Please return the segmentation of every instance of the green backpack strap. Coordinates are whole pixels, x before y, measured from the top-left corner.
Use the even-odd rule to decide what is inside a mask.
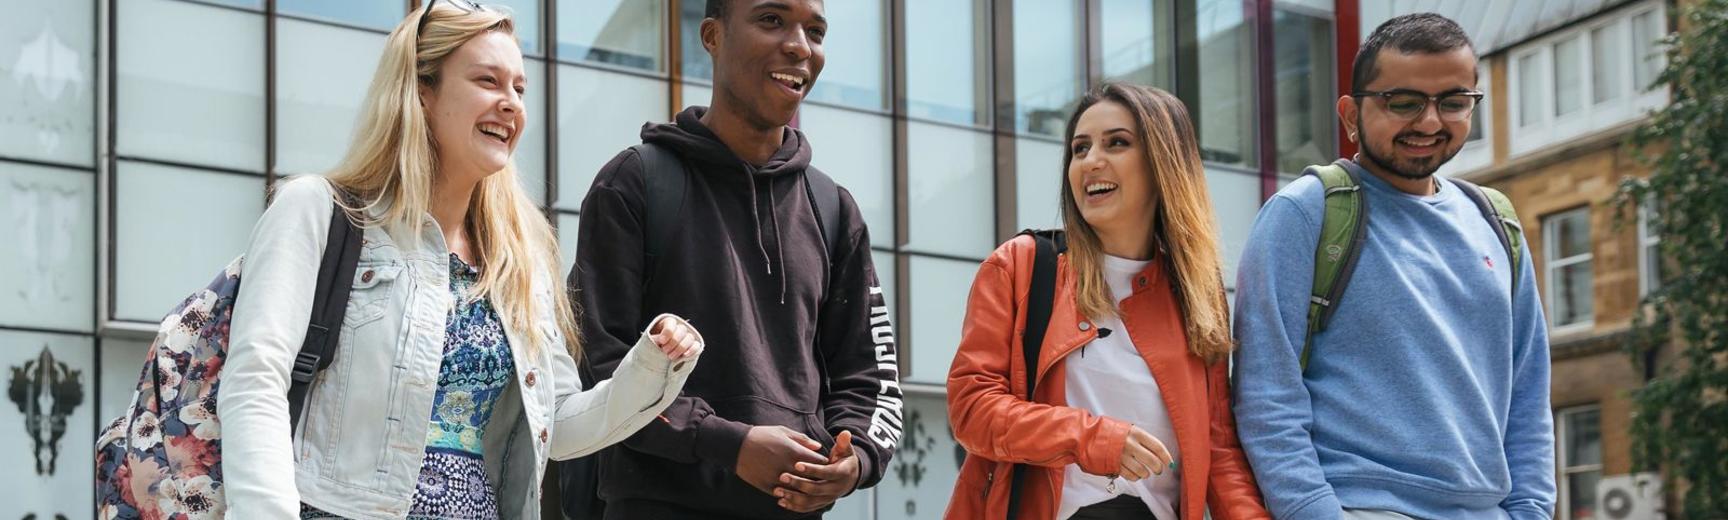
[[[1314,335],[1325,329],[1348,283],[1366,239],[1368,206],[1366,197],[1355,174],[1343,166],[1341,161],[1326,165],[1309,167],[1304,173],[1319,177],[1325,188],[1325,208],[1318,242],[1316,247],[1312,290],[1307,319],[1308,325],[1300,358],[1300,365],[1305,373],[1310,357]]]
[[[1522,258],[1525,245],[1521,225],[1510,199],[1503,193],[1493,188],[1478,185],[1460,179],[1450,178],[1449,180],[1459,187],[1478,207],[1484,217],[1495,231],[1510,259],[1511,275],[1511,292],[1516,297],[1522,266]]]

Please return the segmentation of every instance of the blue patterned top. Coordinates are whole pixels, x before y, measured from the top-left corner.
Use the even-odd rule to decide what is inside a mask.
[[[491,419],[496,402],[514,380],[514,366],[509,345],[497,313],[487,299],[468,299],[479,278],[478,270],[450,254],[450,289],[456,304],[447,320],[446,339],[436,394],[426,441],[426,457],[419,474],[417,487],[408,519],[429,519],[493,520],[499,518],[496,497],[484,469],[483,434]],[[302,506],[302,519],[338,518],[308,506]]]

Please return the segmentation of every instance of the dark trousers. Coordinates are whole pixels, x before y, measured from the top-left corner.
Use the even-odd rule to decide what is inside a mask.
[[[1156,520],[1154,515],[1140,498],[1127,495],[1120,495],[1112,499],[1080,508],[1069,520]]]

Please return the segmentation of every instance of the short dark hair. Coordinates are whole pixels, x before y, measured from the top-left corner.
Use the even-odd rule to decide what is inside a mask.
[[[706,0],[704,14],[705,18],[723,19],[729,10],[730,5],[730,0]]]
[[[1378,26],[1361,46],[1354,60],[1351,90],[1360,90],[1377,78],[1377,58],[1383,48],[1391,48],[1403,54],[1437,54],[1449,52],[1461,48],[1475,49],[1467,33],[1454,21],[1436,13],[1416,13],[1394,17]],[[709,0],[710,7],[719,0]]]

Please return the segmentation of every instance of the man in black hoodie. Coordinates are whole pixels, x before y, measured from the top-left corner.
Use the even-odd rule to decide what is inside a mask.
[[[648,319],[665,311],[686,317],[702,330],[709,348],[676,402],[658,420],[601,456],[599,494],[606,502],[606,518],[814,518],[841,497],[879,482],[901,436],[902,395],[897,380],[897,353],[884,299],[872,265],[867,228],[853,198],[840,188],[836,216],[818,218],[820,184],[811,184],[811,148],[801,132],[788,126],[823,67],[822,41],[827,29],[822,0],[709,0],[700,36],[714,63],[713,107],[690,106],[670,124],[645,124],[642,142],[673,153],[672,171],[644,172],[645,164],[655,164],[634,147],[619,154],[600,170],[582,206],[577,261],[570,277],[580,311],[584,348],[598,378],[608,378]],[[671,175],[685,180],[675,222],[649,259],[649,178],[664,179]]]

